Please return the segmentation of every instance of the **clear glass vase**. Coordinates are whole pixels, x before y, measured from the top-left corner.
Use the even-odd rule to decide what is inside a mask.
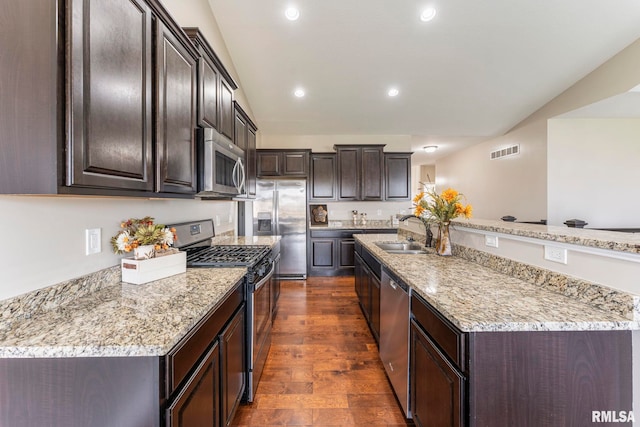
[[[436,254],[443,256],[452,256],[452,251],[449,228],[450,224],[449,222],[444,222],[439,224],[438,238],[436,244]]]

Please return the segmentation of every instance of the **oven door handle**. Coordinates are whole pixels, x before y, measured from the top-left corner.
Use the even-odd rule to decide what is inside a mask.
[[[263,286],[266,282],[270,280],[275,270],[275,262],[271,263],[271,268],[268,274],[264,277],[256,284],[254,286],[254,292],[256,291]]]

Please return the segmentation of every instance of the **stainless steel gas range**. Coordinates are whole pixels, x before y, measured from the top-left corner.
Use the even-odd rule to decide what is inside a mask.
[[[258,383],[271,345],[272,311],[272,288],[278,287],[276,270],[280,256],[278,245],[273,250],[270,246],[254,245],[211,245],[214,234],[213,222],[209,219],[172,225],[176,230],[177,239],[175,246],[187,253],[187,267],[213,268],[247,266],[248,272],[246,278],[246,362],[247,360],[245,399],[249,402],[253,402]]]

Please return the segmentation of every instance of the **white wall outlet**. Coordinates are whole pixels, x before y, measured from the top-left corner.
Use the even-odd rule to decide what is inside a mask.
[[[219,215],[215,215],[215,224],[216,226],[220,226],[221,224],[220,217]]]
[[[231,214],[229,214],[228,219],[228,223],[231,224],[233,223],[233,215]]]
[[[85,229],[85,254],[88,255],[99,253],[101,252],[101,231],[100,227],[95,229]]]
[[[557,246],[544,245],[544,259],[554,262],[565,264],[567,264],[567,249],[562,248]]]
[[[376,211],[377,215],[377,216],[381,216],[382,215],[382,211],[383,210],[379,209]]]
[[[498,236],[492,235],[485,235],[485,246],[490,247],[498,248]]]

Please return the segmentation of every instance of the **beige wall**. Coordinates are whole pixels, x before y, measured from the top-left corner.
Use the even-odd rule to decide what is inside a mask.
[[[236,213],[236,202],[228,202],[188,200],[154,200],[131,198],[99,198],[58,196],[54,197],[24,196],[0,196],[0,221],[3,225],[2,240],[0,247],[0,270],[2,274],[0,281],[0,300],[41,288],[119,264],[122,256],[113,254],[109,239],[118,232],[120,222],[129,218],[151,216],[159,223],[171,223],[209,218],[219,219],[220,223],[216,228],[217,233],[235,229]],[[89,228],[101,228],[102,253],[85,256],[85,231]]]
[[[236,213],[236,203],[192,200],[152,200],[133,198],[100,198],[0,196],[0,221],[3,225],[3,242],[0,246],[0,299],[4,299],[118,264],[121,257],[113,254],[109,242],[110,237],[116,233],[120,221],[132,217],[152,216],[162,223],[208,218],[221,220],[216,229],[217,233],[235,229]],[[199,27],[236,82],[241,85],[212,13],[206,0],[163,0],[164,5],[181,26],[195,26]],[[86,228],[102,228],[102,253],[88,256],[84,255],[85,233]],[[244,95],[240,89],[235,94],[241,105],[252,114]]]
[[[504,135],[484,142],[436,162],[437,182],[439,188],[451,186],[464,193],[475,209],[474,216],[478,218],[496,219],[508,213],[522,220],[533,220],[552,217],[548,210],[556,206],[547,206],[547,119],[629,90],[640,83],[640,40],[638,40],[544,106]],[[519,156],[490,161],[489,156],[490,151],[513,144],[519,144],[522,152]],[[589,183],[575,182],[576,186],[589,187]]]
[[[234,94],[235,98],[251,118],[255,121],[250,105],[242,89],[242,85],[217,23],[215,17],[207,0],[162,0],[162,3],[180,26],[185,27],[198,27],[212,48],[223,63],[226,69],[233,78],[239,87]]]
[[[640,119],[549,119],[548,132],[548,203],[550,224],[559,225],[568,219],[577,218],[587,221],[590,227],[640,227],[640,199],[638,195],[638,183],[640,183]]]

